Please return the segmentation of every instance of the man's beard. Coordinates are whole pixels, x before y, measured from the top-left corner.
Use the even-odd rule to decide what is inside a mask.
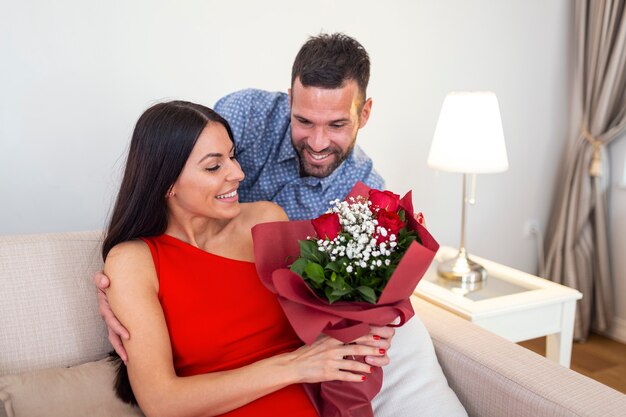
[[[306,143],[301,142],[298,147],[294,146],[298,156],[300,168],[300,177],[310,176],[320,178],[324,178],[330,175],[352,152],[357,138],[354,138],[351,144],[345,152],[342,152],[341,148],[334,145],[332,145],[319,152],[314,152]],[[325,158],[333,158],[334,156],[333,162],[327,165],[319,166],[310,164],[306,159],[303,154],[306,151],[310,151],[316,154],[325,153],[330,154]]]

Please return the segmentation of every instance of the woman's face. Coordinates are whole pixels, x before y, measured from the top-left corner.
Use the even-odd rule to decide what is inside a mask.
[[[168,206],[172,214],[185,216],[224,219],[230,219],[236,217],[240,211],[237,190],[245,175],[234,156],[234,145],[223,126],[216,122],[209,122],[200,135],[180,175],[171,189],[173,193],[168,199]]]

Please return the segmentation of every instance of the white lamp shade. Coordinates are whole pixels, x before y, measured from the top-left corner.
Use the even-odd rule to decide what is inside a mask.
[[[446,96],[439,117],[429,154],[427,163],[429,167],[444,171],[468,173],[493,173],[508,170],[508,161],[498,102],[496,96],[493,92],[452,92]]]

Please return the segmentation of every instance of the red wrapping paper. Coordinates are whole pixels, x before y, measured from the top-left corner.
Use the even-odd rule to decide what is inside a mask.
[[[400,207],[405,210],[409,229],[417,231],[422,243],[412,242],[391,277],[376,304],[340,301],[330,304],[316,295],[300,276],[290,271],[289,266],[300,254],[298,240],[303,240],[310,236],[317,236],[310,220],[266,223],[253,227],[252,233],[257,271],[264,285],[276,295],[293,329],[304,343],[311,345],[322,333],[347,343],[368,333],[371,325],[384,326],[394,322],[393,326],[401,326],[414,315],[409,298],[431,263],[438,249],[439,245],[426,229],[414,219],[410,191],[400,201]],[[339,381],[330,381],[319,384],[307,384],[307,390],[322,417],[373,417],[371,402],[382,386],[382,369],[374,366],[374,371],[368,375],[366,381],[359,383]],[[359,181],[347,197],[368,196],[369,187]]]

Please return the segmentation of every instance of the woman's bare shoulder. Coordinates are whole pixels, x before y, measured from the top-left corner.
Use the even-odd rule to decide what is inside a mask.
[[[107,255],[105,262],[127,262],[135,258],[143,258],[145,255],[150,253],[148,245],[144,242],[140,240],[132,240],[119,243],[112,248]]]
[[[110,277],[122,275],[129,275],[133,276],[140,275],[150,275],[154,268],[151,252],[147,244],[140,240],[133,240],[120,243],[114,246],[107,255],[104,267],[105,274]]]
[[[258,201],[260,202],[246,203],[241,203],[242,216],[246,223],[252,226],[261,223],[279,221],[287,221],[288,219],[287,215],[283,209],[277,204],[269,201]]]

